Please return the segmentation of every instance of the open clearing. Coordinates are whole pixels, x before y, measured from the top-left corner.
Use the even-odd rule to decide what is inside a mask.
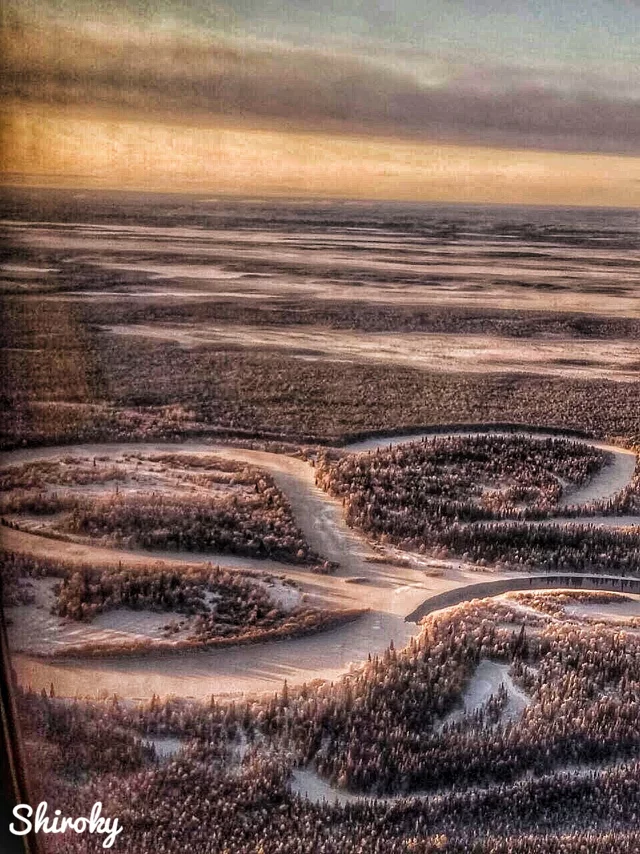
[[[91,642],[103,645],[108,649],[108,644],[149,639],[159,640],[166,638],[162,628],[171,622],[184,622],[184,626],[171,637],[176,640],[188,635],[194,619],[187,620],[183,614],[168,612],[157,613],[120,608],[96,615],[90,624],[62,619],[51,613],[51,608],[54,603],[53,587],[61,580],[54,578],[40,578],[29,580],[35,594],[35,602],[30,605],[18,605],[5,608],[5,616],[8,622],[8,636],[10,645],[13,651],[39,655],[44,655],[83,643]]]
[[[599,621],[627,624],[631,621],[640,620],[640,598],[635,597],[627,601],[596,604],[584,604],[568,605],[564,608],[566,614],[580,619],[587,618],[595,619]]]
[[[413,792],[405,795],[401,794],[382,797],[352,793],[333,786],[324,780],[314,770],[298,768],[293,770],[289,783],[289,788],[292,793],[317,804],[327,803],[342,806],[352,803],[375,801],[377,803],[390,805],[405,800],[438,800],[442,793],[429,793]],[[616,766],[612,764],[601,767],[587,765],[560,769],[556,774],[544,774],[537,778],[527,774],[526,780],[535,779],[540,781],[556,779],[560,776],[575,780],[597,774],[601,770],[605,771]],[[491,787],[478,787],[473,787],[474,793],[479,794],[491,791]]]
[[[527,696],[515,684],[509,673],[509,666],[483,658],[476,669],[465,691],[463,698],[463,707],[454,711],[442,721],[442,726],[459,721],[466,715],[470,715],[482,708],[492,696],[496,696],[501,686],[507,690],[507,704],[501,715],[501,720],[517,720],[529,703]]]

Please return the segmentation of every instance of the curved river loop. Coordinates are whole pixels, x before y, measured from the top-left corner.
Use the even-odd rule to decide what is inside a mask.
[[[315,486],[313,466],[301,459],[274,453],[186,440],[181,443],[109,444],[81,445],[22,450],[1,455],[2,466],[72,455],[101,456],[163,452],[216,455],[266,469],[289,499],[296,522],[314,551],[340,565],[334,575],[322,575],[275,562],[224,555],[133,552],[55,540],[3,527],[3,544],[6,549],[74,562],[107,565],[120,561],[123,566],[139,566],[160,558],[167,566],[209,561],[288,578],[300,587],[307,604],[330,609],[368,609],[359,619],[323,633],[259,644],[161,655],[150,653],[136,657],[48,659],[15,652],[11,660],[19,683],[37,690],[53,686],[57,696],[107,696],[115,694],[126,700],[172,695],[196,699],[226,696],[244,696],[280,690],[285,679],[290,686],[320,680],[337,680],[369,656],[382,653],[392,642],[399,649],[421,630],[415,621],[428,613],[465,601],[515,590],[570,586],[640,593],[640,580],[600,576],[529,576],[515,572],[482,571],[460,560],[437,560],[418,555],[402,555],[409,560],[382,562],[380,553],[343,522],[341,504]],[[610,452],[612,460],[585,486],[574,490],[567,498],[574,505],[611,497],[630,483],[636,464],[635,454],[626,449],[572,436],[563,438],[584,442]],[[343,447],[346,452],[364,452],[430,436],[427,432],[402,436],[380,437]],[[617,521],[617,524],[640,524],[640,517]],[[547,434],[523,431],[519,434],[543,439]],[[457,432],[457,436],[500,430]],[[585,523],[607,522],[589,517]]]

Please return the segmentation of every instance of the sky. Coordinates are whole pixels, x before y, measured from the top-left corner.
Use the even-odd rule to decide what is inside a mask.
[[[349,197],[636,206],[640,198],[640,0],[394,0],[232,0],[226,3],[203,0],[127,0],[95,3],[91,0],[4,0],[0,76],[2,101],[2,164],[5,181],[42,184],[216,191],[241,194],[345,196]]]

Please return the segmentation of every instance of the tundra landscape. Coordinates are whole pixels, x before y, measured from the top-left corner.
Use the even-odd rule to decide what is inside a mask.
[[[260,199],[22,188],[2,191],[2,455],[0,477],[3,610],[33,800],[49,800],[66,815],[87,815],[96,800],[124,826],[116,845],[123,852],[210,852],[214,854],[406,854],[633,854],[640,849],[640,246],[637,210]],[[100,838],[66,833],[46,840],[46,850],[83,853],[101,849]]]

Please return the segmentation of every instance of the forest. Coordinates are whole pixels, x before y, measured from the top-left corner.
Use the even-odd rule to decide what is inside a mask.
[[[47,693],[20,692],[19,701],[28,736],[36,747],[32,754],[39,798],[55,789],[61,806],[72,813],[99,797],[109,812],[122,817],[125,852],[157,851],[166,830],[173,828],[175,844],[213,852],[224,846],[232,854],[255,850],[271,854],[294,854],[306,850],[371,854],[377,851],[461,854],[611,854],[631,854],[638,849],[637,812],[639,785],[637,695],[639,685],[637,635],[627,630],[554,617],[552,592],[537,616],[524,618],[521,608],[528,598],[476,601],[427,619],[419,639],[404,651],[391,649],[335,684],[285,689],[270,698],[197,703],[182,699],[152,699],[136,706],[108,696],[103,701],[66,703]],[[446,724],[481,661],[503,662],[529,700],[516,726],[505,714],[505,694],[501,688],[477,711]],[[391,802],[371,797],[340,804],[305,799],[290,790],[290,775],[301,765],[355,791],[398,793]],[[565,594],[564,602],[606,604],[617,596],[579,593]],[[179,738],[179,751],[167,759],[155,753],[155,739]],[[70,851],[85,851],[86,841],[70,841]]]
[[[585,483],[608,462],[605,454],[597,449],[566,440],[501,435],[491,436],[432,438],[366,454],[323,454],[316,465],[316,483],[343,502],[347,522],[379,542],[444,558],[453,556],[485,566],[556,572],[635,573],[640,567],[640,535],[636,528],[610,527],[591,523],[591,517],[636,512],[640,502],[638,467],[630,485],[612,498],[572,507],[570,487]],[[552,524],[555,517],[561,518],[563,524]],[[567,508],[560,501],[566,493]]]

